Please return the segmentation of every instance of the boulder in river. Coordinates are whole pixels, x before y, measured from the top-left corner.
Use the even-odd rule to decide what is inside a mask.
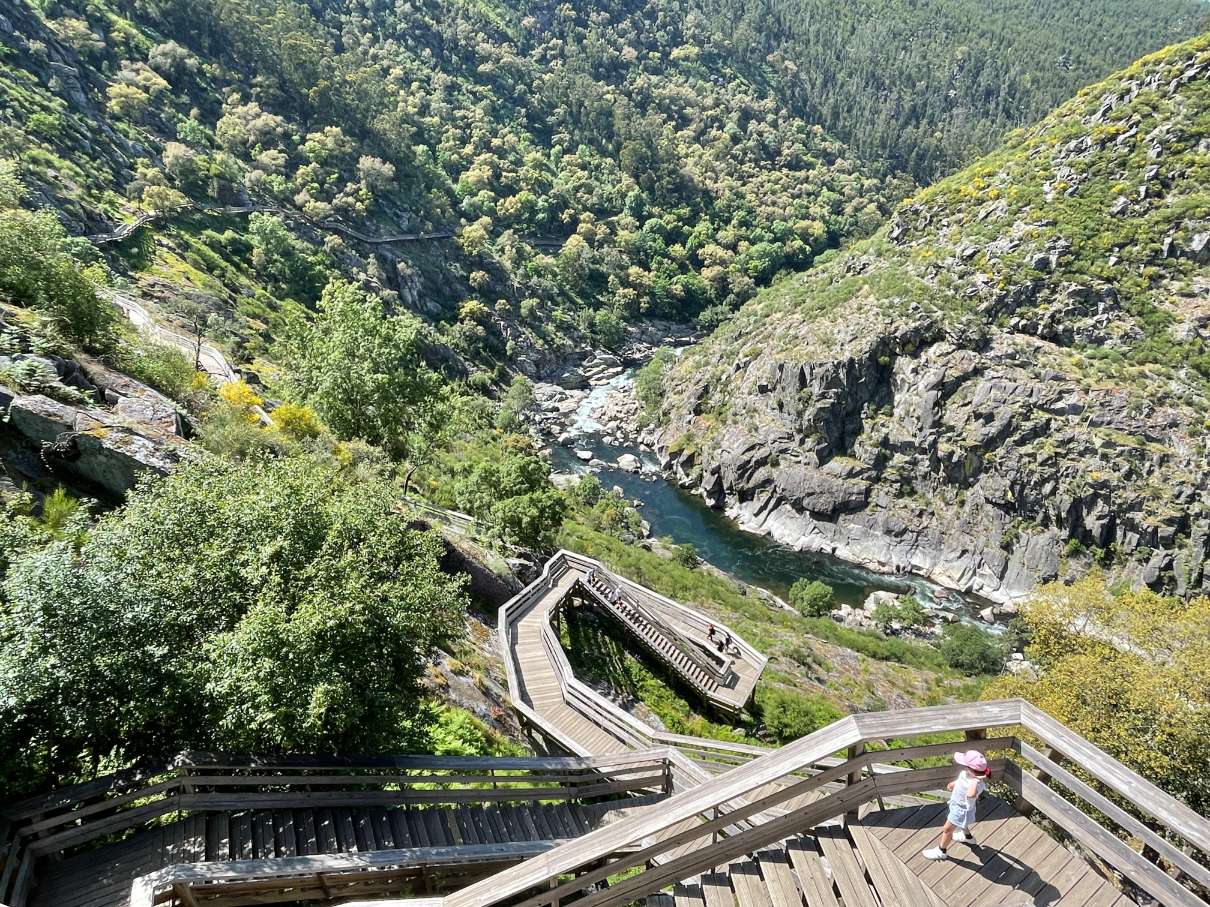
[[[583,462],[589,462],[593,460],[594,456],[591,450],[577,449],[574,452],[576,457]]]
[[[635,455],[627,453],[619,456],[617,460],[617,466],[622,469],[628,472],[637,473],[641,471],[641,464],[639,460]]]

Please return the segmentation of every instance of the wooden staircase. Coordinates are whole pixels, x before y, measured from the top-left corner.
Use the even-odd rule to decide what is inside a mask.
[[[656,658],[693,687],[708,695],[718,690],[720,685],[714,674],[703,667],[703,652],[693,652],[694,644],[684,639],[666,624],[633,601],[624,593],[607,585],[601,578],[597,577],[586,585],[594,593],[593,598],[654,654]]]
[[[301,856],[367,853],[395,849],[421,849],[571,840],[603,825],[617,805],[616,801],[593,804],[565,803],[524,803],[489,806],[377,808],[306,808],[197,813],[161,826],[139,831],[118,843],[85,851],[42,866],[31,907],[127,907],[133,878],[171,865],[221,861],[285,859]],[[625,801],[629,809],[655,802],[646,797]]]

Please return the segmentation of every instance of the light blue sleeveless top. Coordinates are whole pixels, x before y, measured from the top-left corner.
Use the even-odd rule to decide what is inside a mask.
[[[971,825],[975,820],[977,799],[986,787],[985,779],[975,779],[965,768],[959,775],[949,799],[949,818],[952,823],[965,827]],[[972,779],[976,781],[977,788],[975,797],[970,799],[966,797],[966,792]]]

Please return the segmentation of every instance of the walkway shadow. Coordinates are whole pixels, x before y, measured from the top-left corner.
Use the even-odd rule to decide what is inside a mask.
[[[997,903],[998,907],[1046,907],[1059,899],[1061,892],[1053,885],[1041,878],[1036,869],[1017,857],[975,844],[968,848],[974,859],[964,859],[955,855],[954,850],[950,850],[951,862],[1002,889],[1012,889],[1012,894],[1006,893]]]

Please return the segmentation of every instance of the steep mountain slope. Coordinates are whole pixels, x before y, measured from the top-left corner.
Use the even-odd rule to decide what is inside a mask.
[[[312,305],[331,275],[353,277],[434,324],[436,336],[469,366],[491,372],[504,360],[534,374],[577,345],[616,342],[623,322],[649,314],[685,318],[738,306],[782,268],[801,268],[842,239],[872,232],[888,210],[885,185],[862,172],[838,143],[776,102],[761,73],[736,61],[718,32],[692,24],[680,3],[562,5],[434,0],[401,5],[344,3],[97,2],[78,9],[51,3],[42,13],[22,0],[0,0],[0,156],[19,159],[30,205],[54,205],[74,234],[107,234],[148,210],[165,214],[110,255],[112,268],[177,310],[183,295],[208,308],[239,353],[259,355],[289,312]],[[436,232],[432,240],[371,241],[379,237]]]
[[[1155,54],[1082,93],[1038,124],[1013,135],[1003,149],[904,203],[877,236],[762,294],[667,375],[657,446],[676,474],[749,525],[804,548],[828,550],[892,570],[910,569],[1003,600],[1025,593],[1036,581],[1101,562],[1136,581],[1183,591],[1208,588],[1207,398],[1210,382],[1210,41],[1210,34]]]
[[[1196,0],[1107,0],[1095,4],[1046,0],[856,0],[843,4],[814,0],[696,0],[711,21],[727,23],[736,48],[745,58],[768,65],[780,95],[795,112],[821,124],[848,143],[858,156],[890,171],[905,170],[921,183],[928,183],[996,146],[1008,130],[1036,120],[1082,87],[1148,52],[1192,36],[1210,26],[1207,5]]]
[[[237,360],[263,356],[285,319],[313,304],[332,275],[352,278],[428,321],[451,371],[498,383],[513,369],[542,375],[583,345],[618,345],[624,323],[649,315],[718,323],[782,270],[803,270],[826,249],[873,231],[905,190],[903,178],[873,178],[885,168],[933,172],[939,140],[951,157],[1088,77],[1190,28],[1190,0],[1169,0],[1138,16],[1138,0],[1118,0],[1111,30],[1060,3],[1047,13],[1011,5],[977,16],[958,0],[939,0],[915,10],[890,1],[856,11],[840,4],[813,10],[785,0],[741,17],[724,1],[604,0],[573,4],[526,0],[375,2],[100,0],[83,5],[0,0],[0,156],[20,159],[30,206],[53,205],[74,235],[108,235],[150,210],[165,215],[124,242],[106,246],[108,264],[171,313],[195,322],[198,307]],[[1068,69],[1038,62],[1059,47],[1051,40],[1017,72],[1022,45],[1046,30],[1073,35]],[[798,22],[816,24],[808,57],[788,59]],[[865,163],[815,124],[822,117],[863,145]],[[920,166],[900,159],[905,144],[921,150]],[[377,242],[375,238],[432,233],[435,238]],[[858,101],[854,94],[885,99],[886,110]],[[910,85],[913,103],[884,87]],[[752,38],[754,14],[771,44]],[[874,44],[898,62],[868,53]]]

